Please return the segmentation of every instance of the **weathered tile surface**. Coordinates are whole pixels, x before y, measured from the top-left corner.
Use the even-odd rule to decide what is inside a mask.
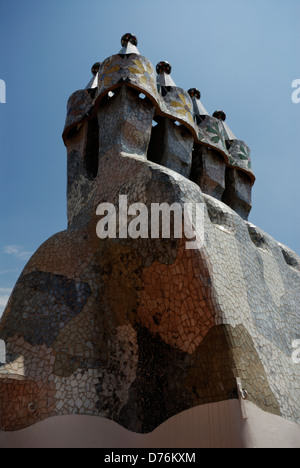
[[[249,207],[249,196],[254,178],[250,167],[243,157],[239,163],[238,152],[246,148],[234,142],[228,152],[224,128],[219,120],[209,116],[197,120],[191,96],[178,87],[157,87],[155,68],[148,60],[137,53],[128,53],[111,56],[101,63],[97,76],[98,87],[79,91],[70,97],[64,136],[68,154],[68,229],[53,236],[40,247],[27,264],[16,285],[0,323],[0,338],[6,342],[6,363],[0,365],[0,430],[15,431],[54,415],[83,414],[107,417],[136,432],[148,432],[173,415],[188,408],[205,403],[237,398],[236,377],[240,378],[250,401],[266,411],[300,423],[300,367],[291,360],[293,340],[300,338],[300,261],[296,254],[247,221],[242,201]],[[205,244],[197,250],[186,250],[185,239],[142,239],[121,238],[101,240],[96,235],[96,208],[101,202],[112,203],[117,209],[120,195],[127,195],[129,204],[141,202],[150,210],[152,203],[198,203],[204,205]],[[168,119],[159,130],[152,128],[152,120]],[[195,176],[194,182],[188,179],[189,173],[181,170],[185,161]],[[225,177],[225,169],[235,172],[233,177]],[[224,192],[231,207],[222,202]],[[192,139],[198,150],[192,152]],[[176,120],[181,126],[169,127]]]

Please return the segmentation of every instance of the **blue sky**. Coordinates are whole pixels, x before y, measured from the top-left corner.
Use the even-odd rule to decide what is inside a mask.
[[[300,0],[126,0],[0,0],[0,78],[6,82],[6,104],[0,104],[0,214],[1,220],[0,243],[0,315],[11,290],[31,254],[51,235],[66,228],[66,152],[61,137],[64,124],[67,99],[76,90],[84,88],[91,77],[90,69],[93,63],[119,52],[121,35],[130,31],[138,36],[140,53],[149,58],[154,65],[161,60],[168,60],[172,65],[172,76],[177,85],[185,89],[196,87],[201,90],[203,104],[210,113],[221,108],[226,112],[228,124],[237,137],[244,140],[251,147],[253,167],[257,178],[253,191],[253,208],[249,220],[300,254],[299,186],[300,160],[300,105],[292,102],[292,81],[300,78],[299,56],[300,34]]]

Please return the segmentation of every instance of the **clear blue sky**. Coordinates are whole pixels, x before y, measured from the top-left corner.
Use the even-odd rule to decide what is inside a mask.
[[[249,220],[300,254],[299,186],[300,162],[300,104],[291,103],[292,81],[300,77],[299,55],[300,37],[300,0],[126,0],[0,0],[0,79],[5,80],[7,88],[6,104],[0,104],[0,212],[1,220],[0,243],[0,314],[7,297],[31,253],[51,235],[66,228],[66,152],[61,137],[64,124],[67,99],[75,90],[84,88],[91,77],[90,69],[92,64],[118,52],[122,35],[130,31],[138,36],[140,53],[150,59],[154,65],[161,60],[168,60],[173,66],[172,76],[177,85],[185,89],[196,86],[201,90],[203,103],[209,112],[221,108],[227,113],[227,122],[237,137],[244,140],[251,148],[253,165],[257,180],[253,190],[253,208]]]

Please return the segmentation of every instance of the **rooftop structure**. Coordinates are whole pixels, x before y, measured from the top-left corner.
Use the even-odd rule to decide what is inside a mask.
[[[6,362],[0,363],[0,447],[21,445],[52,446],[149,447],[259,447],[300,446],[300,367],[294,354],[300,328],[300,259],[296,254],[247,220],[251,207],[251,191],[255,178],[251,167],[249,147],[237,139],[227,125],[224,111],[216,111],[211,117],[202,105],[200,91],[194,88],[187,91],[177,86],[171,77],[171,65],[164,60],[155,66],[138,52],[136,36],[127,34],[122,37],[120,52],[94,64],[89,86],[72,94],[67,105],[67,114],[63,137],[67,149],[68,169],[67,192],[68,228],[50,237],[32,256],[17,282],[0,323],[0,338],[6,346]],[[192,249],[187,248],[187,232],[180,239],[170,229],[170,236],[143,236],[132,210],[123,216],[124,203],[136,211],[160,206],[163,220],[169,215],[162,207],[203,207],[200,223],[188,212],[197,241],[198,227],[203,233],[202,242]],[[116,235],[100,238],[96,228],[107,211],[109,220],[116,215],[113,225]],[[133,222],[135,236],[128,235]]]

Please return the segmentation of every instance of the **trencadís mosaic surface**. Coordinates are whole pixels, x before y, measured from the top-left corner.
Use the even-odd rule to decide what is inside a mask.
[[[224,123],[224,115],[209,116],[200,102],[199,95],[195,90],[188,93],[175,85],[165,63],[156,68],[137,51],[137,40],[126,34],[120,52],[93,67],[94,76],[86,89],[74,93],[69,100],[64,137],[68,155],[68,228],[47,240],[32,257],[19,278],[0,323],[0,339],[6,343],[6,363],[0,364],[0,430],[15,431],[55,415],[83,414],[108,418],[133,431],[143,433],[151,431],[168,418],[186,409],[207,403],[237,398],[236,377],[240,378],[250,400],[264,410],[300,424],[300,367],[291,358],[293,340],[300,338],[300,260],[296,254],[247,221],[251,205],[251,189],[254,181],[247,144],[236,139]],[[198,203],[203,205],[205,242],[198,250],[186,250],[185,239],[98,238],[96,208],[101,203],[110,203],[117,207],[120,194],[128,196],[128,203],[142,203],[149,207],[154,203]]]

